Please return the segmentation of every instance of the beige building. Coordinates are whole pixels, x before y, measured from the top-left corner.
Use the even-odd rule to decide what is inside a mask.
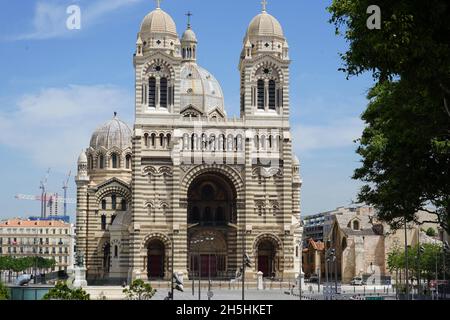
[[[244,37],[242,52],[238,52],[241,95],[241,117],[232,119],[227,117],[221,86],[211,73],[197,64],[197,55],[201,53],[201,44],[189,23],[181,38],[171,16],[158,7],[144,18],[137,36],[136,51],[133,59],[135,70],[135,122],[132,130],[116,116],[93,134],[89,147],[79,157],[76,181],[78,186],[77,223],[78,249],[84,253],[88,279],[167,279],[173,270],[186,276],[199,275],[230,279],[234,277],[241,266],[244,252],[249,255],[253,266],[246,269],[250,278],[261,270],[266,277],[293,278],[299,274],[301,257],[300,190],[299,161],[293,153],[290,125],[289,76],[289,48],[281,24],[265,10],[252,19]]]
[[[376,218],[376,211],[371,207],[362,206],[355,208],[338,208],[334,213],[335,217],[334,224],[329,234],[325,236],[325,243],[327,247],[336,249],[338,277],[345,283],[350,282],[354,276],[358,276],[362,277],[371,283],[384,283],[385,279],[391,276],[388,269],[387,259],[390,252],[395,248],[403,249],[405,244],[405,229],[393,231],[387,224],[378,222]],[[407,242],[408,246],[414,246],[420,243],[432,243],[436,241],[427,236],[424,231],[431,227],[437,230],[437,224],[427,223],[418,225],[414,224],[407,225]],[[435,217],[425,212],[418,212],[419,221],[435,221]]]
[[[29,256],[33,257],[37,256],[49,259],[55,259],[56,265],[52,271],[68,270],[73,267],[74,239],[74,229],[73,225],[60,221],[36,221],[17,219],[9,219],[11,220],[0,221],[0,255],[7,255],[20,258]]]

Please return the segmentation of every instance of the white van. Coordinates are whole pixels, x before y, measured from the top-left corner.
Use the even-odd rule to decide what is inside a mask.
[[[354,277],[351,281],[351,285],[358,286],[360,286],[365,285],[365,281],[360,277]]]

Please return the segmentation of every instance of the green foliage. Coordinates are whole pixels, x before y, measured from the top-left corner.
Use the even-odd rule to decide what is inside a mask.
[[[157,290],[152,288],[150,284],[146,284],[143,280],[139,279],[135,279],[129,288],[124,289],[123,291],[129,300],[149,300],[154,296],[157,291]]]
[[[17,258],[10,256],[0,256],[0,270],[18,272],[22,272],[35,267],[39,269],[51,269],[56,265],[56,261],[53,259],[48,259],[41,257],[29,257]]]
[[[365,183],[359,194],[358,200],[375,206],[379,213],[379,218],[391,224],[392,228],[399,228],[404,220],[417,222],[416,212],[423,210],[435,214],[439,223],[445,230],[450,231],[450,34],[450,25],[446,22],[450,14],[450,3],[446,0],[401,0],[397,1],[381,0],[334,0],[328,9],[332,15],[330,22],[335,25],[337,34],[342,34],[349,43],[349,50],[341,55],[344,65],[342,69],[349,77],[371,72],[376,83],[368,94],[369,104],[362,116],[367,125],[361,138],[357,152],[362,158],[362,166],[356,170],[353,178],[361,180]],[[369,16],[366,11],[370,5],[378,5],[381,10],[382,25],[380,30],[368,30],[366,23]]]
[[[1,281],[0,283],[0,300],[8,300],[10,297],[9,290]]]
[[[83,289],[79,288],[75,289],[70,289],[66,283],[67,282],[59,281],[54,288],[51,289],[43,298],[43,300],[90,300],[90,295],[86,293]]]
[[[426,235],[431,237],[435,237],[436,236],[436,232],[435,229],[434,229],[430,227],[430,229],[429,227],[426,231]]]
[[[448,278],[448,263],[450,263],[449,255],[444,255],[444,253],[441,246],[436,244],[422,244],[423,252],[419,254],[417,245],[408,249],[408,266],[410,277],[416,278],[420,274],[421,279],[431,280],[436,278],[436,262],[438,269],[438,277],[442,278],[444,273],[443,262],[444,256],[446,259],[446,269],[445,271]],[[394,248],[388,255],[388,267],[390,272],[402,270],[405,268],[405,253],[404,249]]]

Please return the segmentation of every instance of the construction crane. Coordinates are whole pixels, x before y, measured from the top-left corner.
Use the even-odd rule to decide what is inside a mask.
[[[46,189],[47,183],[51,168],[49,168],[44,179],[40,181],[40,187],[39,187],[41,190],[41,218],[46,218],[46,200],[45,202],[46,196]]]
[[[63,187],[62,187],[64,191],[64,216],[67,216],[67,193],[69,180],[71,176],[71,172],[70,170],[67,178],[66,181],[63,182]]]

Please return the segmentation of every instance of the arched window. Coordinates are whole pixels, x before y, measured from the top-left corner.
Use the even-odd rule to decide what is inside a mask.
[[[99,161],[98,166],[100,169],[104,169],[104,156],[102,155],[100,155],[98,161]]]
[[[102,231],[106,230],[106,215],[103,214],[101,217],[101,230],[104,230]]]
[[[264,110],[265,108],[265,85],[264,80],[258,80],[257,85],[257,105],[258,109]]]
[[[149,145],[149,136],[146,132],[146,134],[144,134],[144,143],[145,147],[148,147]]]
[[[269,83],[269,109],[271,110],[275,110],[276,108],[276,85],[274,80],[270,80]]]
[[[102,201],[101,208],[102,206],[102,210],[106,210],[107,203],[105,199],[103,199]]]
[[[112,203],[112,210],[116,210],[117,206],[117,197],[116,195],[112,195],[111,197]]]
[[[152,108],[156,108],[156,79],[153,77],[152,76],[149,80],[149,107]]]
[[[162,132],[159,137],[160,137],[160,146],[163,147],[164,143],[164,135]]]
[[[118,167],[118,158],[117,154],[112,154],[111,157],[111,164],[113,169],[117,169]]]
[[[88,167],[91,171],[94,167],[94,163],[93,156],[91,155],[89,155],[88,160]]]
[[[127,155],[126,158],[126,169],[131,169],[131,155]]]
[[[127,209],[127,203],[125,199],[122,199],[121,202],[121,209],[122,211],[126,211]]]
[[[152,147],[155,147],[156,141],[156,134],[153,133],[151,136],[151,143]]]
[[[116,244],[114,247],[114,258],[118,258],[118,247]]]
[[[358,220],[354,220],[353,223],[353,230],[358,230],[360,229],[359,222]]]
[[[169,133],[167,136],[167,147],[171,146],[170,145],[171,140],[171,136]]]
[[[167,109],[168,105],[167,103],[168,99],[168,83],[167,78],[161,78],[160,83],[160,107],[163,108]]]

